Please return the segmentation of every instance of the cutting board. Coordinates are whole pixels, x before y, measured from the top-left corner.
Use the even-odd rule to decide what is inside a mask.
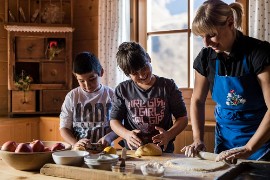
[[[169,160],[176,158],[188,158],[181,154],[165,153],[161,156],[143,156],[139,158],[134,155],[134,151],[128,151],[126,156],[130,157],[125,161],[128,163],[132,163],[136,164],[136,170],[134,174],[124,175],[120,173],[108,171],[91,169],[87,167],[77,167],[67,166],[52,164],[46,164],[41,168],[40,173],[44,175],[60,177],[83,180],[86,179],[96,179],[101,180],[105,179],[109,180],[110,179],[114,180],[119,179],[135,179],[142,180],[146,179],[146,176],[142,175],[140,168],[141,165],[148,162],[157,162],[164,163]],[[161,179],[191,179],[193,178],[206,180],[204,179],[214,179],[224,173],[227,170],[223,170],[212,172],[184,172],[177,169],[170,168],[165,170],[165,176]],[[158,179],[155,177],[147,176],[148,179]]]
[[[93,180],[114,179],[112,180],[124,179],[128,179],[145,180],[146,178],[145,176],[137,174],[133,174],[123,175],[125,174],[109,171],[99,170],[86,168],[80,167],[67,166],[63,165],[50,164],[46,164],[41,168],[40,173],[44,175],[65,178],[81,180],[89,180],[89,179]],[[152,180],[157,179],[156,177],[152,177],[148,176],[146,180]],[[169,179],[167,178],[161,178],[164,179]]]

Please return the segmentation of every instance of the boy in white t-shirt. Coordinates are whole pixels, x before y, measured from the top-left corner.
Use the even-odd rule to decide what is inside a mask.
[[[79,87],[72,89],[66,96],[61,109],[60,120],[60,132],[63,139],[75,147],[85,146],[90,143],[101,143],[105,147],[111,144],[113,140],[118,137],[111,129],[109,123],[111,107],[111,102],[113,94],[113,90],[109,87],[101,84],[100,81],[104,71],[99,61],[95,55],[89,52],[82,52],[76,56],[73,62],[73,73],[79,83]]]

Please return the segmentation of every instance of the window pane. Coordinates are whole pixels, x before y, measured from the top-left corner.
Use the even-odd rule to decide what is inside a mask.
[[[159,31],[174,30],[185,29],[189,26],[187,26],[188,22],[188,13],[187,15],[188,9],[187,11],[188,5],[188,0],[148,0],[147,3],[147,15],[148,21],[147,30],[148,32]]]
[[[174,80],[178,87],[188,87],[188,46],[187,42],[188,34],[186,33],[177,33],[179,34],[174,34],[154,36],[148,36],[148,47],[150,47],[148,51],[151,57],[151,62],[153,69],[153,73],[159,76],[166,77]]]

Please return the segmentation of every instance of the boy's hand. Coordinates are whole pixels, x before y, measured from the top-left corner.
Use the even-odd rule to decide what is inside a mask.
[[[160,146],[162,145],[164,146],[163,151],[165,151],[170,140],[168,135],[167,130],[166,132],[163,128],[155,126],[155,129],[159,131],[160,134],[158,134],[152,137],[153,143],[159,143],[156,145]]]
[[[78,146],[86,147],[87,144],[91,143],[90,139],[84,138],[82,139],[81,139],[72,146],[76,147],[80,147]]]
[[[133,150],[133,147],[137,148],[141,146],[142,142],[140,139],[139,137],[138,139],[137,133],[140,133],[140,130],[136,129],[136,130],[129,131],[129,132],[125,137],[125,138],[130,149]]]
[[[100,138],[97,143],[100,143],[104,146],[102,147],[106,147],[110,145],[110,143],[105,140],[105,136],[101,138]]]

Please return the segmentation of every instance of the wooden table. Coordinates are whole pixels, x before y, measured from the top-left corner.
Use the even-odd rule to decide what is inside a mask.
[[[129,175],[123,176],[122,174],[109,171],[95,170],[84,167],[80,167],[79,170],[85,171],[82,173],[76,169],[70,166],[61,166],[64,168],[59,168],[58,172],[64,174],[66,173],[64,171],[68,172],[72,171],[72,174],[78,179],[84,179],[82,175],[85,172],[85,179],[112,179],[114,180],[119,179],[126,178],[130,176],[130,179],[145,179],[146,177],[142,175],[140,169],[140,165],[150,161],[164,162],[171,159],[176,158],[187,158],[181,154],[167,154],[165,153],[161,156],[145,156],[141,158],[134,157],[134,151],[128,151],[127,155],[128,155],[127,163],[136,163],[136,170],[134,175]],[[8,166],[0,159],[0,179],[31,179],[46,180],[48,179],[53,180],[55,179],[62,180],[67,178],[61,178],[43,175],[38,172],[21,171],[13,169],[13,168]],[[228,170],[228,168],[213,172],[189,172],[185,171],[175,170],[166,169],[164,179],[194,179],[198,180],[203,179],[203,180],[207,179],[212,180],[219,176]],[[158,179],[156,178],[152,178],[148,175],[147,179]]]
[[[63,180],[63,178],[62,178],[55,177],[42,175],[38,172],[40,171],[35,172],[23,171],[17,170],[7,165],[0,159],[0,179],[3,180],[19,179],[32,180]]]

